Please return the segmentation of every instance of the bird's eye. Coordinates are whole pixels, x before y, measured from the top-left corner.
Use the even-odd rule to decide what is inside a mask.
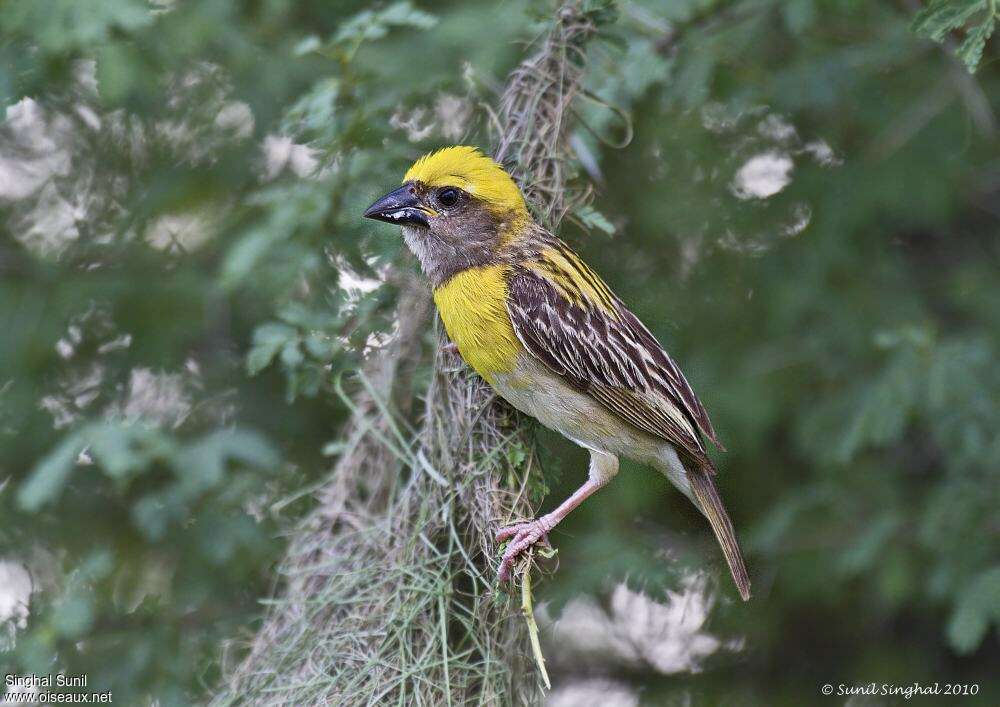
[[[441,188],[437,193],[437,199],[440,204],[445,207],[450,207],[455,205],[459,200],[460,196],[460,192],[457,188],[449,187]]]

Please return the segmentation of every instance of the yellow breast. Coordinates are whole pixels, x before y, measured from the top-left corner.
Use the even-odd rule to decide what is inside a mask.
[[[449,337],[457,347],[464,360],[490,383],[495,374],[512,372],[522,347],[512,327],[506,305],[508,293],[506,282],[507,266],[494,265],[467,269],[459,273],[434,290],[434,298]]]

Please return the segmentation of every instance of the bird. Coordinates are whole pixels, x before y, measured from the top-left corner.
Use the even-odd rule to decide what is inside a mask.
[[[497,579],[507,582],[519,557],[538,542],[545,542],[555,525],[617,475],[621,456],[656,468],[704,514],[718,541],[742,600],[750,598],[750,580],[731,520],[715,485],[716,469],[706,450],[706,440],[724,451],[706,411],[677,365],[649,330],[595,272],[567,244],[536,222],[517,183],[502,165],[473,146],[456,145],[431,152],[418,159],[406,172],[401,185],[373,203],[363,217],[401,226],[402,238],[430,283],[436,307],[450,341],[465,362],[511,405],[590,452],[587,481],[550,513],[499,529],[497,543],[505,543]]]

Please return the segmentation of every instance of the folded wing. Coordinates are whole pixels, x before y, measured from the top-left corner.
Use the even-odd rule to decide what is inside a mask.
[[[561,242],[556,250],[541,253],[537,262],[513,269],[509,283],[508,311],[516,334],[528,351],[575,388],[593,397],[623,420],[674,445],[680,455],[711,469],[702,440],[703,435],[721,448],[707,413],[681,372],[647,328],[625,306],[590,269]]]

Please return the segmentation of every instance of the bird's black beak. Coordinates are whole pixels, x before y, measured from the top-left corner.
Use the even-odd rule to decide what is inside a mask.
[[[429,227],[428,216],[431,212],[421,205],[413,186],[405,183],[403,186],[385,195],[370,206],[364,213],[364,217],[400,225],[414,225]]]

